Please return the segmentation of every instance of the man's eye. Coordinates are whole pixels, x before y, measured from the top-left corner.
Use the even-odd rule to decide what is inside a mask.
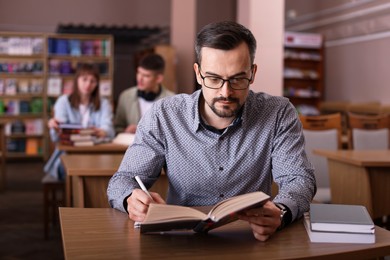
[[[229,80],[231,84],[239,84],[245,81],[247,79],[241,78],[233,78]]]
[[[212,77],[208,77],[208,80],[212,83],[218,83],[222,80],[220,78]]]

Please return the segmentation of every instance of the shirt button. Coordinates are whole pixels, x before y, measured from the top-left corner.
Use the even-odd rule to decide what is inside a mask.
[[[222,198],[224,197],[224,194],[220,194],[219,197]]]
[[[219,168],[220,171],[223,171],[224,169],[221,165]]]

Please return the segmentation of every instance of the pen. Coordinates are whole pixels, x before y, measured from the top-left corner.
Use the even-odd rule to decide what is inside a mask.
[[[135,176],[135,178],[137,182],[143,191],[153,200],[152,196],[150,194],[146,188],[142,181],[139,177],[140,176]]]

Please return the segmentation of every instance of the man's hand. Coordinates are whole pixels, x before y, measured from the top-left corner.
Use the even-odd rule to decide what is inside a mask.
[[[268,201],[260,208],[250,209],[246,211],[239,215],[240,220],[248,221],[252,229],[253,234],[256,239],[262,241],[266,241],[271,235],[275,233],[275,232],[281,224],[280,215],[280,210],[272,201]]]
[[[94,128],[94,135],[100,138],[103,138],[107,136],[107,132],[104,130],[100,128]]]
[[[133,135],[136,131],[137,125],[128,125],[126,129],[125,128],[125,132],[129,133],[133,133]]]
[[[152,195],[153,200],[143,191],[140,189],[134,189],[131,196],[127,198],[127,210],[129,214],[129,218],[134,221],[141,222],[143,221],[145,217],[150,203],[152,203],[167,204],[164,200],[159,194],[154,192],[150,192],[151,197]]]

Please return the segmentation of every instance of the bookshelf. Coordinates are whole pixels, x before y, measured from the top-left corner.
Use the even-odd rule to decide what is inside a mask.
[[[74,73],[78,65],[85,62],[97,64],[101,73],[100,91],[102,96],[107,97],[112,101],[113,61],[113,39],[111,35],[50,34],[30,33],[20,33],[0,32],[0,122],[5,123],[5,131],[7,151],[7,158],[40,158],[47,159],[49,155],[49,133],[47,127],[47,121],[52,115],[52,108],[56,100],[61,94],[72,92]]]
[[[285,32],[284,51],[284,96],[289,98],[290,100],[300,113],[305,114],[314,114],[318,112],[319,105],[324,97],[324,68],[323,70],[324,59],[323,40],[320,34],[305,33]]]
[[[46,65],[45,50],[46,42],[44,34],[24,33],[20,34],[14,33],[0,33],[0,121],[4,123],[5,129],[6,154],[7,158],[34,157],[43,157],[46,152],[45,148],[47,132],[44,126],[45,122],[45,97],[44,90],[46,75]]]

